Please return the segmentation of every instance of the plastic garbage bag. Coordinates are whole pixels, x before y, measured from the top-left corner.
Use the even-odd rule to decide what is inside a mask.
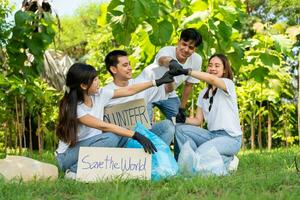
[[[142,134],[152,141],[152,143],[156,146],[157,150],[156,154],[152,154],[152,162],[151,179],[154,180],[159,180],[166,177],[176,175],[178,171],[178,166],[176,161],[168,145],[166,144],[156,135],[143,126],[142,124],[138,122],[135,127],[134,130],[140,132],[138,133]],[[126,145],[127,148],[142,148],[141,144],[135,140],[131,139],[129,139]]]
[[[196,155],[193,149],[191,148],[190,143],[188,140],[187,142],[185,142],[181,149],[181,150],[178,157],[178,164],[179,170],[181,173],[188,174],[193,174],[194,172],[194,164]]]
[[[195,172],[200,173],[204,175],[216,175],[218,176],[223,175],[227,175],[227,171],[222,158],[220,154],[214,146],[213,146],[208,149],[203,149],[199,148],[197,149],[195,154],[196,154],[193,167]]]
[[[208,175],[216,175],[218,176],[223,175],[227,175],[227,171],[222,158],[220,154],[214,146],[210,147],[212,148],[206,149],[198,148],[195,153],[195,151],[191,148],[189,141],[187,141],[182,147],[179,155],[178,160],[179,171],[184,174],[197,175],[195,174]]]

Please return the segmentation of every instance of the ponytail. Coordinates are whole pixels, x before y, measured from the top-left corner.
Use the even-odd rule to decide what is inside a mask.
[[[78,98],[76,90],[72,89],[71,89],[69,93],[66,92],[64,96],[60,102],[59,111],[59,120],[56,132],[57,137],[64,142],[70,145],[70,147],[74,146],[76,144],[77,140],[77,133],[78,125],[77,114],[77,110]]]

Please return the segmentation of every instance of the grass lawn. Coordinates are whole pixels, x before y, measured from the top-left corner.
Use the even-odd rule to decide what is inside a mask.
[[[298,161],[298,166],[300,167],[300,147],[294,147],[287,149],[277,149],[270,152],[265,151],[261,152],[257,151],[241,151],[238,156],[240,160],[239,168],[236,172],[228,176],[218,177],[203,177],[199,176],[191,177],[176,177],[157,182],[134,180],[123,181],[119,180],[115,180],[111,182],[87,183],[82,183],[70,180],[64,180],[62,172],[58,181],[35,181],[25,183],[21,181],[9,182],[0,179],[0,199],[68,199],[72,200],[77,199],[131,199],[214,199],[300,199],[300,173],[296,169],[294,158],[296,157]],[[50,153],[46,153],[39,159],[51,163],[56,163],[54,158]]]

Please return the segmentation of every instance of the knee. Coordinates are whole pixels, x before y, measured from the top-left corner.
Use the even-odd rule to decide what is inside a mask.
[[[175,131],[175,135],[182,135],[183,134],[185,129],[186,129],[186,125],[182,124],[178,124],[177,126],[176,124]]]
[[[110,132],[106,132],[108,133],[103,133],[101,134],[105,134],[106,142],[107,144],[108,142],[108,146],[113,146],[111,147],[118,146],[119,141],[121,140],[121,136],[118,135]]]
[[[162,121],[164,122],[164,126],[166,131],[169,135],[174,136],[175,132],[175,127],[173,123],[171,122],[173,121],[167,120]]]

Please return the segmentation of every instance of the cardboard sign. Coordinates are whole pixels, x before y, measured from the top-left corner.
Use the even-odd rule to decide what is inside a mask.
[[[143,149],[117,148],[88,147],[80,147],[79,153],[76,179],[80,181],[89,182],[94,182],[98,180],[110,180],[114,178],[128,179],[132,178],[143,179],[151,180],[151,165],[152,159],[151,154],[145,153]]]
[[[149,117],[144,99],[137,99],[139,100],[135,100],[105,108],[103,120],[106,122],[114,124],[122,127],[127,128],[132,130],[135,126],[138,121],[142,123],[146,128],[151,128]]]

